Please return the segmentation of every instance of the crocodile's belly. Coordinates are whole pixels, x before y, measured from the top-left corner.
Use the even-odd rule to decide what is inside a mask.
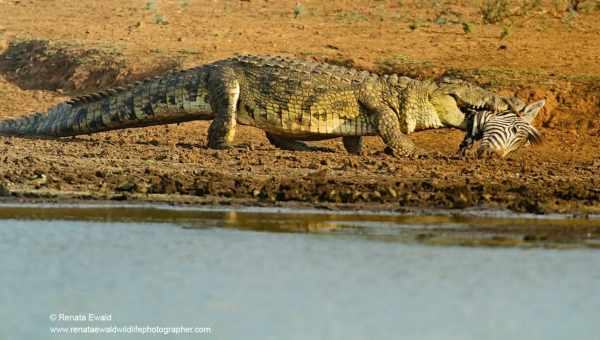
[[[349,119],[342,119],[335,113],[324,115],[309,115],[295,114],[285,111],[281,111],[277,114],[268,113],[270,112],[239,110],[237,120],[238,124],[253,126],[268,132],[301,140],[312,140],[345,136],[357,136],[372,135],[376,134],[368,120],[365,116],[359,116]]]
[[[241,124],[254,126],[266,131],[299,139],[313,139],[320,136],[327,137],[352,136],[375,134],[367,116],[360,111],[360,107],[354,100],[343,93],[337,95],[338,99],[331,96],[310,96],[302,100],[294,97],[289,100],[267,100],[270,98],[261,98],[257,100],[241,100],[238,106],[238,117],[237,121]]]

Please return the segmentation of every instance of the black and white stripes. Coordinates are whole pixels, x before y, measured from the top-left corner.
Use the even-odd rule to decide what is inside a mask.
[[[501,157],[504,157],[513,151],[524,145],[530,143],[532,144],[541,142],[541,136],[539,132],[531,123],[544,104],[544,99],[526,106],[521,112],[516,112],[509,110],[500,112],[484,111],[471,111],[468,115],[467,132],[463,141],[460,146],[459,152],[464,155],[467,149],[471,147],[475,141],[481,140],[480,146],[477,152],[478,157],[486,156],[490,154],[496,154]]]

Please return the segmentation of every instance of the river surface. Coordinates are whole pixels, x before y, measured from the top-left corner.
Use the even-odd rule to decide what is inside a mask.
[[[193,338],[200,339],[597,339],[600,335],[600,251],[593,247],[576,247],[571,249],[535,247],[473,247],[427,245],[404,238],[402,230],[451,230],[476,225],[478,220],[448,216],[406,217],[381,214],[341,215],[306,212],[258,211],[215,211],[64,207],[60,209],[32,206],[23,208],[7,207],[0,209],[0,339],[44,339],[48,338],[99,339]],[[531,225],[564,223],[570,228],[583,222],[530,219]],[[90,331],[122,332],[114,334],[81,334],[85,328]],[[177,326],[197,334],[172,334]],[[80,334],[51,334],[59,328]],[[492,221],[488,223],[509,224],[506,220]],[[172,331],[163,337],[152,333]]]

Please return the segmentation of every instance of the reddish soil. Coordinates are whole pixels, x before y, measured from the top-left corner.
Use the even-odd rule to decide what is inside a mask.
[[[480,8],[471,1],[304,1],[294,16],[295,1],[218,1],[202,0],[149,2],[147,10],[141,1],[0,0],[0,53],[0,117],[16,116],[45,109],[72,96],[124,83],[173,68],[189,67],[243,52],[287,54],[382,72],[396,72],[420,78],[433,78],[445,75],[459,76],[505,94],[515,94],[529,101],[545,97],[548,104],[536,122],[545,138],[543,144],[525,148],[504,159],[461,159],[454,156],[463,132],[449,129],[421,132],[410,135],[423,148],[440,151],[444,156],[421,160],[395,159],[384,154],[378,138],[368,138],[366,155],[352,156],[345,153],[339,140],[321,143],[335,152],[285,152],[272,147],[257,128],[240,128],[238,136],[239,147],[225,152],[205,148],[207,123],[201,122],[121,131],[57,140],[0,138],[0,192],[7,200],[40,198],[48,200],[83,199],[139,200],[205,204],[241,204],[384,208],[418,207],[439,208],[490,207],[538,213],[555,212],[600,213],[600,21],[593,3],[574,14],[552,1],[543,1],[541,7],[524,8],[525,0],[507,9],[505,20],[494,24],[483,25]]]

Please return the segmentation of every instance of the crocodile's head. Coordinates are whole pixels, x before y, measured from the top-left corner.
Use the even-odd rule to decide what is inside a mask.
[[[538,143],[542,140],[539,131],[531,124],[545,103],[544,99],[525,106],[523,105],[517,105],[511,106],[507,109],[499,112],[477,109],[468,109],[468,115],[467,132],[463,141],[460,146],[459,152],[464,155],[467,149],[471,147],[476,140],[482,140],[476,154],[479,157],[486,157],[492,155],[504,157],[523,146],[529,144]]]

